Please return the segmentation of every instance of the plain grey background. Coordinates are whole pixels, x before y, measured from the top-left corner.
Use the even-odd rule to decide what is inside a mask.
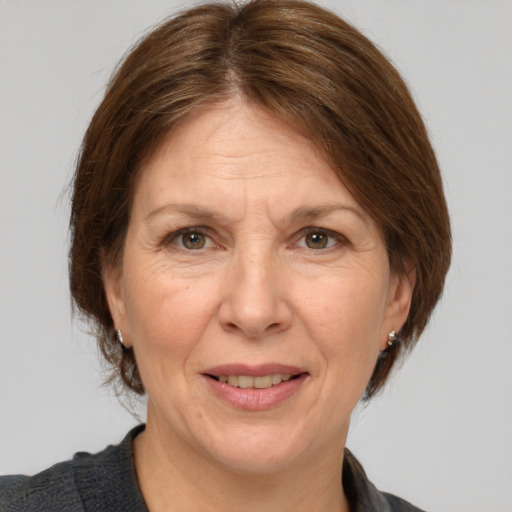
[[[426,119],[443,171],[453,224],[454,257],[443,299],[418,347],[381,397],[355,414],[348,445],[364,464],[371,479],[381,488],[397,494],[430,511],[511,512],[512,507],[512,150],[512,1],[508,0],[328,0],[321,2],[354,23],[389,55],[408,81]],[[102,385],[94,341],[72,320],[67,282],[67,233],[68,197],[64,186],[69,182],[81,138],[115,63],[146,28],[188,3],[175,1],[83,0],[0,0],[0,473],[34,473],[81,450],[97,451],[119,440],[136,421]]]

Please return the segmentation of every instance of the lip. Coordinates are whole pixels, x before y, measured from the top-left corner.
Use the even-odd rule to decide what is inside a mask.
[[[273,363],[268,364],[255,365],[233,364],[226,364],[217,366],[210,368],[203,372],[206,375],[212,375],[217,377],[221,375],[245,375],[255,377],[273,374],[288,374],[297,375],[303,373],[307,373],[304,369],[299,367]]]
[[[275,408],[298,393],[310,374],[299,367],[279,364],[267,364],[254,366],[235,364],[228,364],[211,368],[203,373],[204,379],[216,396],[232,407],[248,411],[263,411]],[[255,377],[272,374],[292,374],[296,377],[265,389],[247,389],[239,388],[217,381],[211,376],[230,375],[245,375]]]

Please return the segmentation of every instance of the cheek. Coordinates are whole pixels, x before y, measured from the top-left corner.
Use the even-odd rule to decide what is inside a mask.
[[[205,330],[215,315],[215,305],[212,298],[216,296],[212,283],[207,280],[199,284],[189,280],[159,275],[141,275],[141,279],[132,279],[127,290],[125,301],[131,336],[142,378],[160,374],[165,378],[169,378],[169,369],[179,367],[185,367],[191,352],[199,345]]]
[[[328,369],[325,373],[330,380],[330,385],[336,388],[340,386],[348,396],[358,396],[365,388],[374,368],[379,351],[381,326],[385,307],[386,293],[384,287],[374,280],[354,279],[331,280],[323,288],[323,292],[319,293],[316,287],[309,288],[309,299],[300,301],[297,313],[305,325],[310,338],[316,341],[317,347],[321,355],[323,367]]]
[[[307,318],[313,331],[322,336],[322,338],[332,340],[334,346],[339,348],[343,347],[347,348],[358,346],[364,346],[375,341],[379,336],[384,313],[386,294],[384,288],[374,282],[366,283],[362,280],[332,279],[319,294],[315,286],[310,291],[308,300],[298,299],[299,308],[302,312],[302,316]],[[302,289],[302,296],[307,295]]]

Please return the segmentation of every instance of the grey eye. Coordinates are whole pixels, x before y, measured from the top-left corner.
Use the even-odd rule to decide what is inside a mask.
[[[205,245],[206,241],[206,236],[203,234],[195,232],[186,233],[181,236],[181,240],[183,247],[192,250],[202,249]]]
[[[308,233],[305,237],[305,243],[308,248],[315,249],[323,249],[327,247],[329,240],[329,235],[324,232],[314,232]]]

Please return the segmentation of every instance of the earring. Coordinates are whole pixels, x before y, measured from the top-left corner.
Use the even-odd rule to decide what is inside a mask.
[[[119,329],[116,330],[117,338],[120,344],[124,346],[124,341],[121,330]]]
[[[392,330],[388,335],[388,339],[387,343],[389,347],[393,347],[392,346],[396,340],[398,335],[397,335],[396,331]]]

